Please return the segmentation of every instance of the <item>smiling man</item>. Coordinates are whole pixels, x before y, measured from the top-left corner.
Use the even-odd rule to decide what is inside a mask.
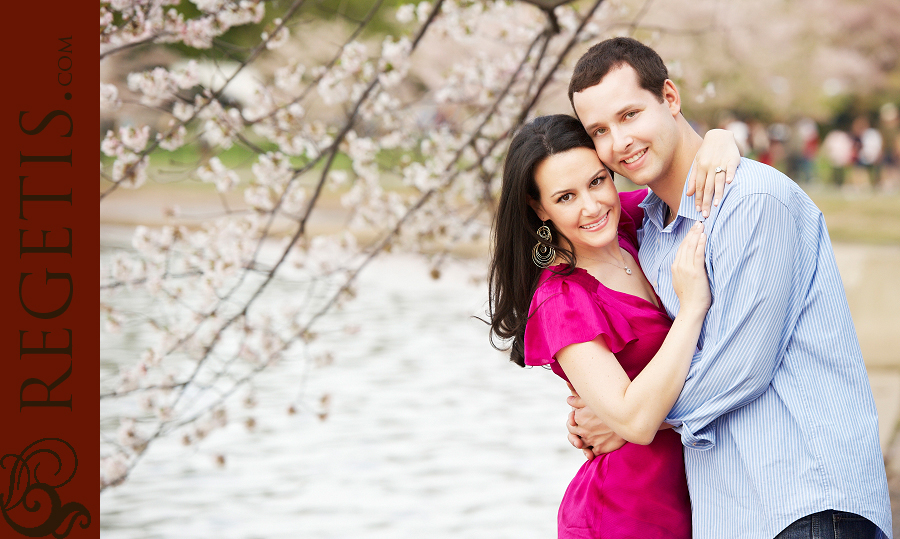
[[[698,539],[729,538],[891,537],[892,530],[889,498],[873,397],[822,213],[796,184],[777,170],[744,158],[728,190],[706,220],[686,193],[691,164],[702,140],[681,114],[681,98],[659,55],[634,39],[616,38],[596,44],[577,63],[568,91],[574,109],[593,141],[599,158],[615,172],[651,189],[642,205],[645,211],[640,248],[640,265],[673,319],[680,307],[671,285],[671,265],[679,244],[695,222],[704,221],[708,237],[706,259],[713,299],[684,388],[666,420],[681,434],[692,503],[693,535]],[[569,431],[591,441],[602,434],[592,430],[597,421],[588,408],[577,409]]]

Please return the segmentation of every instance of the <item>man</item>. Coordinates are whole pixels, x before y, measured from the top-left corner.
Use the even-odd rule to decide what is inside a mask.
[[[671,285],[671,264],[679,244],[696,221],[703,221],[708,238],[706,260],[713,298],[682,393],[665,421],[682,435],[691,498],[694,537],[702,539],[817,537],[819,527],[827,537],[890,537],[892,532],[888,489],[878,435],[876,409],[822,214],[795,183],[773,168],[744,158],[724,196],[705,220],[685,184],[701,139],[681,114],[679,93],[655,51],[630,38],[616,38],[596,44],[579,60],[570,83],[569,96],[577,116],[591,136],[600,159],[614,171],[651,190],[642,205],[645,211],[639,262],[673,319],[680,306]],[[576,447],[603,434],[588,427],[598,421],[586,407],[569,416]],[[582,407],[576,396],[569,402]]]

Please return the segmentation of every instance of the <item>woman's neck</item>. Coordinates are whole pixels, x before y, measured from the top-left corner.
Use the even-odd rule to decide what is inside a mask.
[[[624,255],[621,248],[616,240],[604,246],[588,250],[578,250],[575,252],[576,266],[588,270],[595,268],[600,264],[609,264],[623,269],[627,267]]]

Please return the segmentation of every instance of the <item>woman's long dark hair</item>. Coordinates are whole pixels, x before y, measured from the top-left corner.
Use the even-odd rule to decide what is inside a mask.
[[[510,350],[510,360],[524,367],[524,336],[529,308],[541,271],[532,260],[532,250],[538,242],[546,243],[536,233],[542,222],[528,203],[528,199],[541,200],[534,176],[537,166],[550,156],[580,147],[594,149],[592,141],[578,120],[568,115],[550,115],[536,118],[521,128],[511,142],[504,165],[501,194],[492,232],[492,256],[489,279],[489,311],[492,346],[500,350]],[[547,223],[553,235],[551,245],[572,270],[575,264],[574,254],[568,241],[556,230],[552,223]],[[498,345],[495,336],[505,342]],[[561,240],[565,240],[567,247],[561,246]]]

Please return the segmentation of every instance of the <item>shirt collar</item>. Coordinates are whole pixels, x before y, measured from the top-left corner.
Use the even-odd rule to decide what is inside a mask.
[[[649,188],[649,193],[644,200],[638,206],[644,209],[646,217],[661,230],[666,228],[664,223],[667,204]],[[701,212],[696,210],[695,199],[694,195],[688,196],[686,194],[688,179],[690,176],[690,170],[685,180],[678,213],[673,223],[678,221],[678,217],[683,217],[696,222],[705,220]]]

